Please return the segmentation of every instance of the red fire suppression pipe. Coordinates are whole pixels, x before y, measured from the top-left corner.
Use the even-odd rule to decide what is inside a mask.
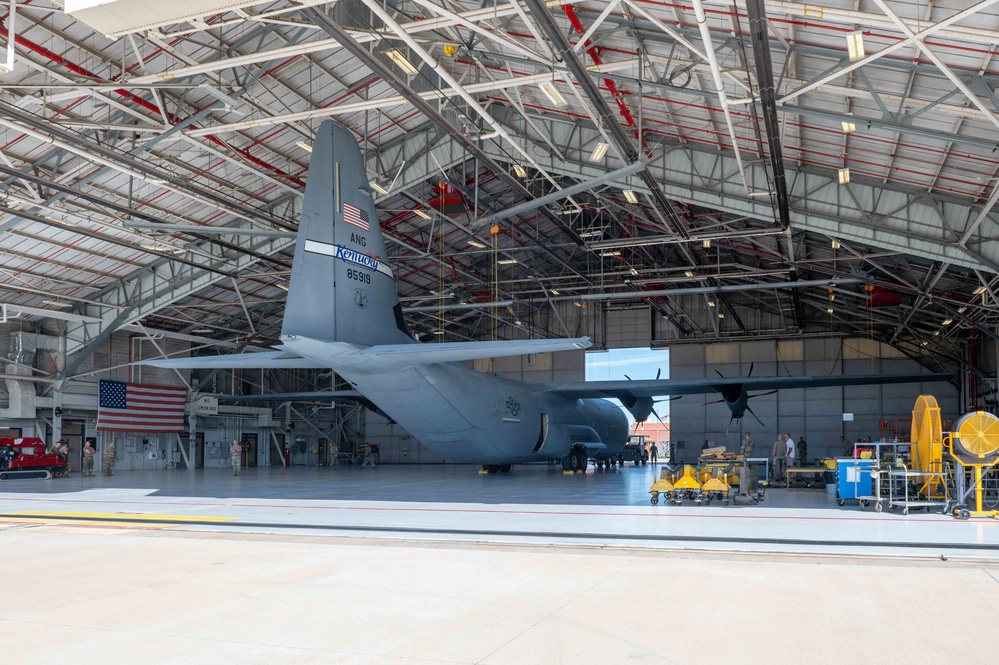
[[[67,60],[61,56],[46,48],[19,35],[13,36],[16,43],[81,76],[103,82],[106,81],[95,73]],[[305,182],[268,163],[254,156],[246,150],[235,147],[211,135],[205,136],[210,142],[227,149],[240,155],[248,161],[300,187],[305,188]],[[164,115],[156,105],[124,89],[118,88],[112,92],[162,117],[167,121],[173,123],[175,119]],[[0,36],[10,38],[9,30],[0,25]],[[196,128],[191,124],[190,129]]]

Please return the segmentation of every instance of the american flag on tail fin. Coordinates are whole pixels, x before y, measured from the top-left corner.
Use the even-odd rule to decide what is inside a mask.
[[[369,231],[370,229],[368,214],[359,208],[344,201],[343,206],[343,216],[345,222],[365,231]]]

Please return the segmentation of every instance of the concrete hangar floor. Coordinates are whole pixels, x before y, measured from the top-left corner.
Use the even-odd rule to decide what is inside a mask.
[[[917,511],[907,516],[840,508],[823,492],[771,490],[757,506],[650,506],[647,493],[653,470],[642,466],[570,476],[544,466],[516,467],[512,474],[478,475],[474,466],[383,466],[376,469],[251,468],[238,478],[221,469],[122,472],[116,476],[11,482],[0,485],[0,539],[8,566],[0,622],[4,663],[704,663],[778,663],[986,662],[988,658],[974,640],[936,640],[926,629],[959,615],[963,629],[986,631],[999,608],[999,522],[963,521]]]

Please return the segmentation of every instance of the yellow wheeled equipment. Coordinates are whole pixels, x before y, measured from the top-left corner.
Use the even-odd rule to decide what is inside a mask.
[[[943,475],[945,471],[943,458],[944,436],[942,429],[941,411],[935,398],[931,395],[919,395],[912,411],[911,432],[910,440],[912,444],[911,453],[911,468],[916,471],[928,474],[934,473],[939,475],[925,475],[917,492],[929,499],[938,499],[947,498],[947,490]]]
[[[659,504],[659,495],[662,494],[668,503],[674,503],[675,498],[673,482],[678,478],[678,472],[663,467],[660,471],[660,478],[654,482],[650,489],[651,496],[650,501],[653,506]]]
[[[702,499],[707,505],[713,499],[721,501],[724,500],[727,506],[730,501],[729,494],[731,490],[731,486],[728,481],[726,468],[716,467],[711,470],[710,476],[701,485],[701,493]],[[729,463],[729,467],[734,466]]]
[[[960,519],[967,519],[973,516],[979,516],[999,518],[999,510],[985,510],[984,505],[985,490],[983,486],[983,474],[999,465],[999,417],[987,412],[977,411],[965,415],[955,423],[954,430],[943,437],[943,448],[949,457],[955,464],[955,498],[949,512]],[[969,508],[969,498],[974,495],[973,503]],[[969,475],[971,480],[968,484]]]
[[[681,473],[677,479],[673,482],[674,488],[674,503],[679,504],[682,499],[692,500],[699,504],[701,500],[701,484],[698,479],[698,471],[697,467],[689,465],[684,465]]]

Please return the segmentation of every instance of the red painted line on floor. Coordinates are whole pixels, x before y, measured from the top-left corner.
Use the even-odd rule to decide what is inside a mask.
[[[856,521],[874,523],[924,523],[966,525],[997,524],[999,520],[983,520],[965,521],[954,519],[924,519],[885,514],[867,517],[835,517],[779,515],[710,515],[691,513],[675,513],[663,512],[635,513],[584,511],[539,511],[496,509],[450,508],[422,508],[358,506],[314,506],[295,504],[212,503],[117,501],[78,499],[10,498],[0,496],[0,504],[4,501],[46,502],[84,504],[122,504],[150,506],[174,505],[214,509],[232,507],[285,509],[387,512],[409,512],[432,513],[532,515],[631,517],[679,518],[737,520]],[[892,521],[891,517],[902,518]]]

